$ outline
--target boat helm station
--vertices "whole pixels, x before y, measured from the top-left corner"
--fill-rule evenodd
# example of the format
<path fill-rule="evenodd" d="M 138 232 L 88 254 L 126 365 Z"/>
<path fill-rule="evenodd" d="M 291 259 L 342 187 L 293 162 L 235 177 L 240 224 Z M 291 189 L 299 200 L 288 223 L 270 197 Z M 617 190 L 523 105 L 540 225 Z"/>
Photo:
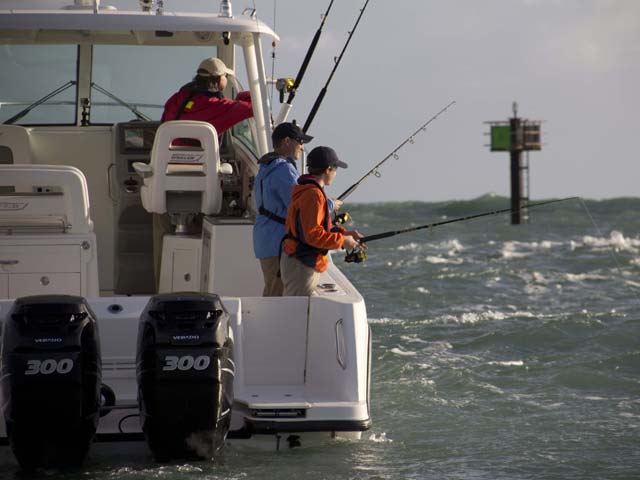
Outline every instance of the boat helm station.
<path fill-rule="evenodd" d="M 22 468 L 80 463 L 98 441 L 145 440 L 156 459 L 211 457 L 229 440 L 236 439 L 283 449 L 341 436 L 356 439 L 370 427 L 369 391 L 371 338 L 363 298 L 333 262 L 322 275 L 317 297 L 261 298 L 262 276 L 252 248 L 252 229 L 256 214 L 251 193 L 258 158 L 271 150 L 272 119 L 286 120 L 286 112 L 272 112 L 262 44 L 279 39 L 252 9 L 238 13 L 230 2 L 151 1 L 5 1 L 0 10 L 0 170 L 0 315 L 2 333 L 0 442 L 10 446 Z M 177 120 L 159 124 L 165 100 L 193 77 L 200 60 L 217 56 L 232 70 L 224 95 L 229 99 L 247 88 L 251 93 L 253 116 L 220 134 L 209 123 Z M 154 220 L 168 214 L 174 226 L 154 255 Z M 198 140 L 186 146 L 174 140 L 182 138 Z"/>

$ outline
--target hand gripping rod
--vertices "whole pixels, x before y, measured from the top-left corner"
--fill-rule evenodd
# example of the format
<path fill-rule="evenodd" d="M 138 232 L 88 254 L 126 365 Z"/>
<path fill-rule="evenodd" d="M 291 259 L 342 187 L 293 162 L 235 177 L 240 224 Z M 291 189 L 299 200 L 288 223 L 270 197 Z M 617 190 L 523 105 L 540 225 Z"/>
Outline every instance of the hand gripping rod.
<path fill-rule="evenodd" d="M 377 177 L 381 176 L 378 170 L 379 167 L 392 157 L 397 158 L 397 153 L 402 147 L 408 143 L 413 143 L 415 135 L 416 135 L 422 131 L 426 131 L 426 127 L 440 115 L 452 106 L 457 101 L 452 101 L 422 125 L 399 145 L 381 161 L 378 163 L 355 183 L 339 196 L 337 197 L 339 200 L 343 200 L 352 194 L 363 181 L 373 174 Z"/>

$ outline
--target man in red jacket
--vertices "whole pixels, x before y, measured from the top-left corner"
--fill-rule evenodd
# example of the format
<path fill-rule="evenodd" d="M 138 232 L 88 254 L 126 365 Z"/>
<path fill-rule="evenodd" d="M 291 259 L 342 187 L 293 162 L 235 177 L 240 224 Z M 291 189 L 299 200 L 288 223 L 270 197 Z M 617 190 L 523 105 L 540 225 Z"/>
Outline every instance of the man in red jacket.
<path fill-rule="evenodd" d="M 196 120 L 209 122 L 213 125 L 219 136 L 225 131 L 243 120 L 252 117 L 253 113 L 251 103 L 250 92 L 240 92 L 235 100 L 225 99 L 222 93 L 227 84 L 227 75 L 232 73 L 220 59 L 212 57 L 202 61 L 192 82 L 185 85 L 166 102 L 161 121 L 164 122 L 172 120 Z"/>
<path fill-rule="evenodd" d="M 309 296 L 314 293 L 319 274 L 327 269 L 329 261 L 327 255 L 329 250 L 342 248 L 349 250 L 359 247 L 367 248 L 358 241 L 362 236 L 356 231 L 346 231 L 343 227 L 332 226 L 327 198 L 324 191 L 324 187 L 331 184 L 337 173 L 338 167 L 347 168 L 347 163 L 341 162 L 333 148 L 320 146 L 313 149 L 307 157 L 309 174 L 301 176 L 292 192 L 285 227 L 286 233 L 280 263 L 281 276 L 284 287 L 283 296 Z"/>

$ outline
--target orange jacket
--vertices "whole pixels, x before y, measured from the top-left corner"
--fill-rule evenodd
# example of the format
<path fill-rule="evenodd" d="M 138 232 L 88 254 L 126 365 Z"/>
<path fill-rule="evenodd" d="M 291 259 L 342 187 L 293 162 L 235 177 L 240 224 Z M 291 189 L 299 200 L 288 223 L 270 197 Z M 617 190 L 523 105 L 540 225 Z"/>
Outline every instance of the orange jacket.
<path fill-rule="evenodd" d="M 283 249 L 286 254 L 294 256 L 304 263 L 319 272 L 323 272 L 327 269 L 328 263 L 327 254 L 329 250 L 338 249 L 342 247 L 344 240 L 344 229 L 340 227 L 332 227 L 326 197 L 323 190 L 311 176 L 305 175 L 299 178 L 298 183 L 293 189 L 285 226 L 287 236 L 284 241 Z"/>

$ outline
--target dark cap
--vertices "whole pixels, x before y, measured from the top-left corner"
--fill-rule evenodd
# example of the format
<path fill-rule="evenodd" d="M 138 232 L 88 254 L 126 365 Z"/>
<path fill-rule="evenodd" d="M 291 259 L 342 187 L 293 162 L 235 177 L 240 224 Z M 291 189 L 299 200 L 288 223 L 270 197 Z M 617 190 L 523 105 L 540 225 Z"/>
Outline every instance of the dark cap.
<path fill-rule="evenodd" d="M 303 133 L 299 126 L 292 123 L 287 122 L 283 122 L 276 127 L 273 131 L 272 136 L 272 141 L 276 142 L 285 138 L 291 138 L 303 144 L 311 141 L 313 137 Z"/>
<path fill-rule="evenodd" d="M 349 166 L 339 159 L 337 153 L 332 148 L 324 146 L 317 146 L 307 155 L 307 167 L 314 168 L 340 167 L 345 169 Z"/>

